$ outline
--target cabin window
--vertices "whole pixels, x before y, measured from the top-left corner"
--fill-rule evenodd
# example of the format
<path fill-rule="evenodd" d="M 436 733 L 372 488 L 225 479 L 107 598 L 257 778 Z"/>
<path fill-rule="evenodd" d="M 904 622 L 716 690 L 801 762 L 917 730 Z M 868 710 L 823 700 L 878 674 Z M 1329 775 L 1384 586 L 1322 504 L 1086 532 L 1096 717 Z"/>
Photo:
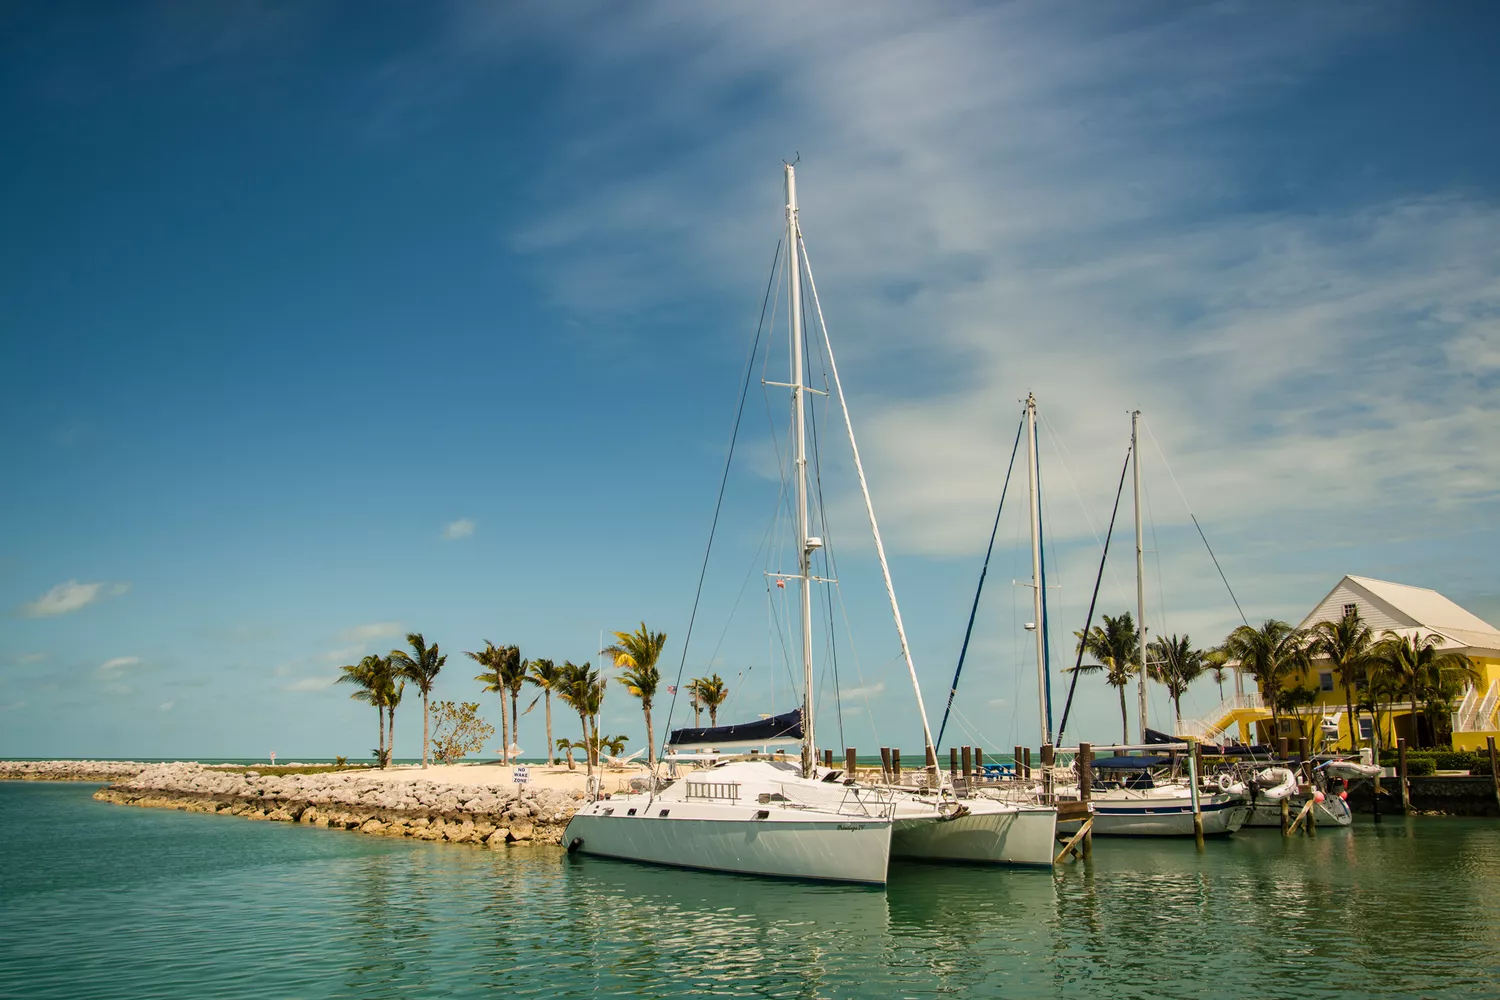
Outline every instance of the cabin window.
<path fill-rule="evenodd" d="M 1343 605 L 1342 610 L 1345 618 L 1355 615 L 1358 611 L 1357 604 L 1353 603 L 1348 603 Z"/>
<path fill-rule="evenodd" d="M 1360 736 L 1361 741 L 1369 741 L 1373 739 L 1373 720 L 1366 718 L 1362 718 L 1358 721 Z"/>
<path fill-rule="evenodd" d="M 1319 684 L 1321 691 L 1330 692 L 1334 690 L 1334 680 L 1332 672 L 1324 671 L 1319 673 Z"/>

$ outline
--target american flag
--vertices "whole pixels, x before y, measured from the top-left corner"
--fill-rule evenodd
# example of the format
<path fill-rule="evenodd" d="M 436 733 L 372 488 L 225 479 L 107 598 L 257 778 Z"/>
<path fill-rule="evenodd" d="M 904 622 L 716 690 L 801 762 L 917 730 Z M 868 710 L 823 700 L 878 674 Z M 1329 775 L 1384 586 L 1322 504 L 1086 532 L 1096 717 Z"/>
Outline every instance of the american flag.
<path fill-rule="evenodd" d="M 677 692 L 677 687 L 674 685 L 670 685 L 666 688 L 669 695 L 675 695 Z"/>

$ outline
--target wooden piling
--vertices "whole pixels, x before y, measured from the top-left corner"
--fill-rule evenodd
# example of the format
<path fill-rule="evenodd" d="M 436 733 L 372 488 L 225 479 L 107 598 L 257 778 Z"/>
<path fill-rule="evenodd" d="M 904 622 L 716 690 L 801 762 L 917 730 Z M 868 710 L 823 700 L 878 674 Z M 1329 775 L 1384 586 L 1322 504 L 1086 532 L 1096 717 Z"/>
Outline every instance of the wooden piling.
<path fill-rule="evenodd" d="M 974 767 L 976 776 L 980 778 L 984 778 L 983 759 L 983 753 L 982 748 L 974 747 Z"/>
<path fill-rule="evenodd" d="M 1286 737 L 1277 737 L 1275 741 L 1278 753 L 1277 752 L 1278 759 L 1284 762 L 1288 760 L 1290 755 L 1290 750 L 1289 739 Z"/>
<path fill-rule="evenodd" d="M 1017 779 L 1023 779 L 1027 776 L 1025 772 L 1023 758 L 1023 748 L 1018 745 L 1014 747 L 1013 756 L 1013 768 L 1014 774 Z"/>
<path fill-rule="evenodd" d="M 846 777 L 851 780 L 857 778 L 857 751 L 853 748 L 847 748 L 845 764 Z"/>
<path fill-rule="evenodd" d="M 1054 748 L 1051 743 L 1042 744 L 1040 751 L 1043 784 L 1042 799 L 1043 804 L 1052 804 L 1054 800 L 1053 786 L 1054 780 L 1053 770 L 1054 758 Z"/>
<path fill-rule="evenodd" d="M 1032 770 L 1031 751 L 1029 747 L 1025 747 L 1021 749 L 1024 762 L 1024 777 L 1029 780 L 1032 778 Z"/>
<path fill-rule="evenodd" d="M 1290 797 L 1285 797 L 1280 800 L 1280 826 L 1281 832 L 1284 837 L 1289 834 L 1290 820 Z"/>
<path fill-rule="evenodd" d="M 902 780 L 902 770 L 901 753 L 899 748 L 892 748 L 891 752 L 893 783 L 900 784 Z"/>
<path fill-rule="evenodd" d="M 1093 753 L 1091 743 L 1080 743 L 1076 760 L 1078 769 L 1080 802 L 1087 808 L 1091 800 L 1092 768 Z M 1084 861 L 1092 858 L 1092 840 L 1091 823 L 1086 821 L 1084 828 L 1085 832 L 1082 844 L 1082 854 Z"/>
<path fill-rule="evenodd" d="M 1297 743 L 1303 780 L 1311 782 L 1312 778 L 1312 764 L 1310 752 L 1310 740 L 1305 737 L 1299 737 Z"/>
<path fill-rule="evenodd" d="M 926 787 L 934 791 L 940 786 L 938 764 L 936 754 L 936 748 L 930 745 L 926 747 L 925 754 Z"/>
<path fill-rule="evenodd" d="M 962 775 L 966 781 L 972 780 L 973 774 L 972 747 L 965 745 L 960 748 L 961 764 L 961 771 Z"/>
<path fill-rule="evenodd" d="M 1407 767 L 1407 742 L 1405 738 L 1398 738 L 1398 779 L 1400 788 L 1402 813 L 1407 816 L 1410 812 L 1410 798 Z"/>
<path fill-rule="evenodd" d="M 1201 850 L 1204 845 L 1204 833 L 1199 783 L 1200 778 L 1198 745 L 1196 739 L 1188 739 L 1189 748 L 1188 759 L 1189 768 L 1190 790 L 1194 836 L 1197 847 Z"/>
<path fill-rule="evenodd" d="M 1493 787 L 1497 808 L 1500 809 L 1500 755 L 1497 755 L 1497 745 L 1494 737 L 1487 737 L 1487 746 Z"/>
<path fill-rule="evenodd" d="M 823 763 L 825 768 L 832 769 L 833 757 L 833 752 L 831 748 L 825 748 L 823 752 Z"/>
<path fill-rule="evenodd" d="M 882 775 L 884 783 L 891 783 L 892 779 L 891 758 L 891 749 L 888 747 L 880 747 L 880 753 L 882 764 Z"/>
<path fill-rule="evenodd" d="M 949 754 L 949 761 L 950 779 L 957 778 L 959 770 L 959 750 L 955 747 L 950 747 Z"/>

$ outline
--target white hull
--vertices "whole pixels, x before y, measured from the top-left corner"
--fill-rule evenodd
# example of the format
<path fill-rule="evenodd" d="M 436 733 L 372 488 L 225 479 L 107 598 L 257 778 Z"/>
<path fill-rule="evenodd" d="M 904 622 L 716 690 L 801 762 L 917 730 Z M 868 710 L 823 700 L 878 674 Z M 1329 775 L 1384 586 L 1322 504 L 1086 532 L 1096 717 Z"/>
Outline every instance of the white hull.
<path fill-rule="evenodd" d="M 591 855 L 688 868 L 753 875 L 882 885 L 886 882 L 892 830 L 889 793 L 844 788 L 802 779 L 793 764 L 766 762 L 738 762 L 691 773 L 657 794 L 622 795 L 587 803 L 572 817 L 562 841 L 569 850 Z"/>
<path fill-rule="evenodd" d="M 898 803 L 891 836 L 891 856 L 913 860 L 968 863 L 1052 866 L 1058 816 L 1054 808 L 1012 805 L 983 799 L 963 800 L 967 813 L 955 818 L 942 818 L 935 807 L 919 800 L 921 810 L 904 803 Z"/>
<path fill-rule="evenodd" d="M 1186 795 L 1154 796 L 1132 793 L 1129 798 L 1093 797 L 1093 834 L 1099 836 L 1195 836 L 1191 799 Z M 1248 810 L 1245 804 L 1228 795 L 1203 793 L 1200 797 L 1200 807 L 1204 836 L 1215 836 L 1233 833 L 1244 825 Z M 1082 821 L 1058 823 L 1058 832 L 1065 835 L 1077 832 Z"/>
<path fill-rule="evenodd" d="M 1352 825 L 1352 814 L 1346 801 L 1335 795 L 1327 797 L 1315 807 L 1316 824 L 1343 827 Z M 1246 827 L 1265 828 L 1279 828 L 1281 824 L 1280 801 L 1257 801 L 1249 810 L 1249 814 L 1244 824 Z M 1289 803 L 1289 820 L 1294 820 L 1305 805 L 1306 799 L 1291 799 Z"/>

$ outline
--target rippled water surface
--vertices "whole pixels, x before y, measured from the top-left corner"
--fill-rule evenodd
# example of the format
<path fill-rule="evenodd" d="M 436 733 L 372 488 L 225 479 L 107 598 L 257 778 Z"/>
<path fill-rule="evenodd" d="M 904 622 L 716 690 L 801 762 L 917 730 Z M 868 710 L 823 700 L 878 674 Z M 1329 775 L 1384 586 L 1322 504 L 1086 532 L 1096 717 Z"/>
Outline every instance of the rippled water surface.
<path fill-rule="evenodd" d="M 0 782 L 0 996 L 41 998 L 762 996 L 779 997 L 1457 997 L 1500 996 L 1500 824 L 1493 820 L 1396 819 L 1284 842 L 1277 831 L 1248 831 L 1196 853 L 1191 842 L 1099 841 L 1093 862 L 1048 873 L 898 866 L 886 891 L 815 886 L 666 870 L 564 855 L 552 848 L 489 850 L 402 841 L 232 818 L 112 806 L 90 799 L 94 786 Z"/>

